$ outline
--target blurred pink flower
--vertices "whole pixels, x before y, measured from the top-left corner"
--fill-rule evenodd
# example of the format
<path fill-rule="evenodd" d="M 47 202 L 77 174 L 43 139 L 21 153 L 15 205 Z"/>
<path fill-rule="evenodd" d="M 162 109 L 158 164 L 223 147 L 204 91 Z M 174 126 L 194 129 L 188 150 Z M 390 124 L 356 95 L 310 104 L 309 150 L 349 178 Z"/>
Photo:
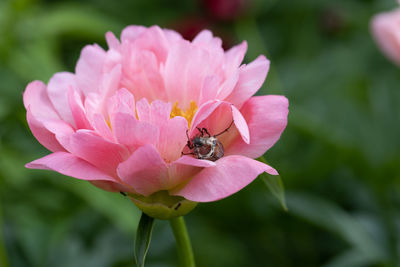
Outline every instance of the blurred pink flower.
<path fill-rule="evenodd" d="M 66 175 L 88 181 L 105 190 L 129 192 L 146 196 L 165 189 L 171 195 L 177 195 L 196 202 L 205 202 L 218 200 L 233 194 L 247 185 L 263 172 L 276 175 L 277 171 L 271 167 L 254 159 L 264 154 L 279 138 L 287 123 L 288 102 L 285 97 L 276 95 L 262 96 L 253 96 L 264 82 L 269 68 L 269 61 L 262 55 L 247 65 L 240 65 L 247 49 L 246 41 L 225 52 L 221 47 L 221 40 L 213 36 L 210 31 L 204 30 L 191 42 L 185 40 L 176 32 L 156 27 L 129 26 L 122 31 L 120 42 L 110 31 L 106 35 L 109 50 L 105 51 L 97 45 L 89 45 L 83 48 L 74 73 L 65 72 L 57 73 L 51 78 L 47 86 L 42 81 L 34 81 L 28 85 L 24 94 L 24 104 L 27 110 L 27 121 L 32 132 L 39 142 L 53 153 L 27 164 L 28 168 L 53 170 Z M 225 155 L 214 162 L 209 160 L 199 159 L 191 155 L 182 155 L 182 151 L 188 151 L 186 131 L 191 139 L 200 134 L 197 127 L 206 128 L 212 136 L 228 128 L 233 120 L 233 126 L 217 138 L 225 147 Z"/>
<path fill-rule="evenodd" d="M 379 14 L 373 17 L 371 24 L 371 29 L 377 43 L 385 55 L 397 65 L 400 66 L 400 8 L 393 11 Z"/>

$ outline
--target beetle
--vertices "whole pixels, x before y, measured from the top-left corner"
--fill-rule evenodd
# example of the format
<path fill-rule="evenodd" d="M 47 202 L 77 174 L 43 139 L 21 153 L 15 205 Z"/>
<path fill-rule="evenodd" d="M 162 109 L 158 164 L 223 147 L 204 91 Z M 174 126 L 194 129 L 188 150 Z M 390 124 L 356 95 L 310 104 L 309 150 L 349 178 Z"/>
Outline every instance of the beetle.
<path fill-rule="evenodd" d="M 186 146 L 192 151 L 189 153 L 182 153 L 182 155 L 193 155 L 197 157 L 195 158 L 208 160 L 215 161 L 219 159 L 224 156 L 224 148 L 222 144 L 217 137 L 228 131 L 231 127 L 235 121 L 232 120 L 231 124 L 227 128 L 221 132 L 215 135 L 211 135 L 206 128 L 196 128 L 201 133 L 190 140 L 187 129 L 186 133 L 188 140 Z"/>

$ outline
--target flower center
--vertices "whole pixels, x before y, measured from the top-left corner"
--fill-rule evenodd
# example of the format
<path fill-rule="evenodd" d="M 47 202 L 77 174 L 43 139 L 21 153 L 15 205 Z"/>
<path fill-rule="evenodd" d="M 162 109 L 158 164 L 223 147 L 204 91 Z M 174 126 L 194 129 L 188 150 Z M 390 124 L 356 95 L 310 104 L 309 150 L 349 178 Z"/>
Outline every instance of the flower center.
<path fill-rule="evenodd" d="M 184 117 L 187 121 L 190 129 L 191 125 L 191 123 L 194 116 L 198 109 L 198 107 L 194 101 L 192 101 L 194 100 L 190 101 L 190 106 L 186 110 L 182 110 L 178 105 L 178 102 L 175 102 L 170 115 L 170 118 L 172 118 L 176 116 L 180 116 Z"/>

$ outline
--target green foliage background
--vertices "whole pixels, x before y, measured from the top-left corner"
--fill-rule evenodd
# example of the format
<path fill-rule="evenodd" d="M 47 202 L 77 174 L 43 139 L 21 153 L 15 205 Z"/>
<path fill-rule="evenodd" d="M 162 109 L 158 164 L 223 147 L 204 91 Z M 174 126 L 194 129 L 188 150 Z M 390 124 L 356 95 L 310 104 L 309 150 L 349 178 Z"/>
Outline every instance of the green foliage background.
<path fill-rule="evenodd" d="M 164 27 L 181 27 L 196 18 L 204 18 L 212 29 L 233 44 L 245 39 L 249 42 L 248 62 L 260 54 L 267 54 L 272 63 L 271 71 L 260 94 L 285 94 L 290 100 L 289 124 L 281 139 L 265 156 L 268 162 L 279 170 L 285 184 L 289 211 L 285 212 L 259 179 L 235 195 L 215 203 L 202 204 L 186 217 L 198 265 L 203 266 L 400 266 L 400 71 L 380 54 L 369 32 L 369 21 L 373 14 L 395 8 L 395 0 L 253 0 L 242 15 L 228 21 L 212 19 L 200 1 L 126 0 L 117 1 L 99 0 L 72 1 L 60 0 L 0 0 L 0 266 L 66 267 L 79 266 L 114 267 L 133 266 L 133 239 L 140 212 L 123 196 L 102 191 L 84 182 L 49 172 L 24 169 L 24 164 L 48 153 L 32 136 L 26 124 L 21 95 L 27 83 L 36 79 L 47 82 L 53 73 L 66 70 L 72 71 L 83 45 L 95 42 L 105 46 L 104 33 L 109 30 L 118 34 L 128 24 L 157 25 Z M 147 261 L 149 267 L 176 266 L 177 260 L 172 233 L 167 222 L 157 221 Z"/>

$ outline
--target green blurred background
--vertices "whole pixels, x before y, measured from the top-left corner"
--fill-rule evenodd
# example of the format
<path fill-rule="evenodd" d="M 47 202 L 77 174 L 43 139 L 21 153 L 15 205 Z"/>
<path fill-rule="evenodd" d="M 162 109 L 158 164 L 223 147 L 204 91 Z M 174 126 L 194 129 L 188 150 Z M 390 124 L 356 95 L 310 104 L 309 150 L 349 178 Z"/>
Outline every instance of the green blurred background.
<path fill-rule="evenodd" d="M 259 179 L 233 196 L 215 203 L 202 204 L 186 217 L 198 266 L 337 266 L 400 266 L 400 71 L 379 53 L 369 31 L 369 22 L 373 14 L 394 8 L 396 0 L 240 0 L 190 0 L 185 1 L 145 0 L 87 0 L 83 1 L 17 0 L 0 0 L 0 267 L 35 267 L 114 267 L 133 266 L 133 240 L 140 212 L 123 196 L 102 191 L 86 183 L 51 172 L 24 169 L 24 164 L 48 153 L 32 136 L 26 124 L 22 98 L 23 90 L 28 82 L 37 79 L 47 82 L 53 73 L 66 70 L 73 71 L 81 49 L 86 44 L 97 43 L 105 47 L 104 33 L 110 30 L 117 35 L 129 24 L 152 25 L 177 29 L 189 39 L 202 28 L 209 28 L 224 39 L 226 49 L 246 38 L 249 46 L 246 62 L 260 54 L 266 54 L 272 62 L 272 68 L 260 94 L 284 94 L 290 101 L 289 123 L 280 141 L 264 156 L 280 172 L 285 184 L 289 211 L 285 212 Z M 157 221 L 147 261 L 147 267 L 177 266 L 177 260 L 173 236 L 167 222 Z"/>

